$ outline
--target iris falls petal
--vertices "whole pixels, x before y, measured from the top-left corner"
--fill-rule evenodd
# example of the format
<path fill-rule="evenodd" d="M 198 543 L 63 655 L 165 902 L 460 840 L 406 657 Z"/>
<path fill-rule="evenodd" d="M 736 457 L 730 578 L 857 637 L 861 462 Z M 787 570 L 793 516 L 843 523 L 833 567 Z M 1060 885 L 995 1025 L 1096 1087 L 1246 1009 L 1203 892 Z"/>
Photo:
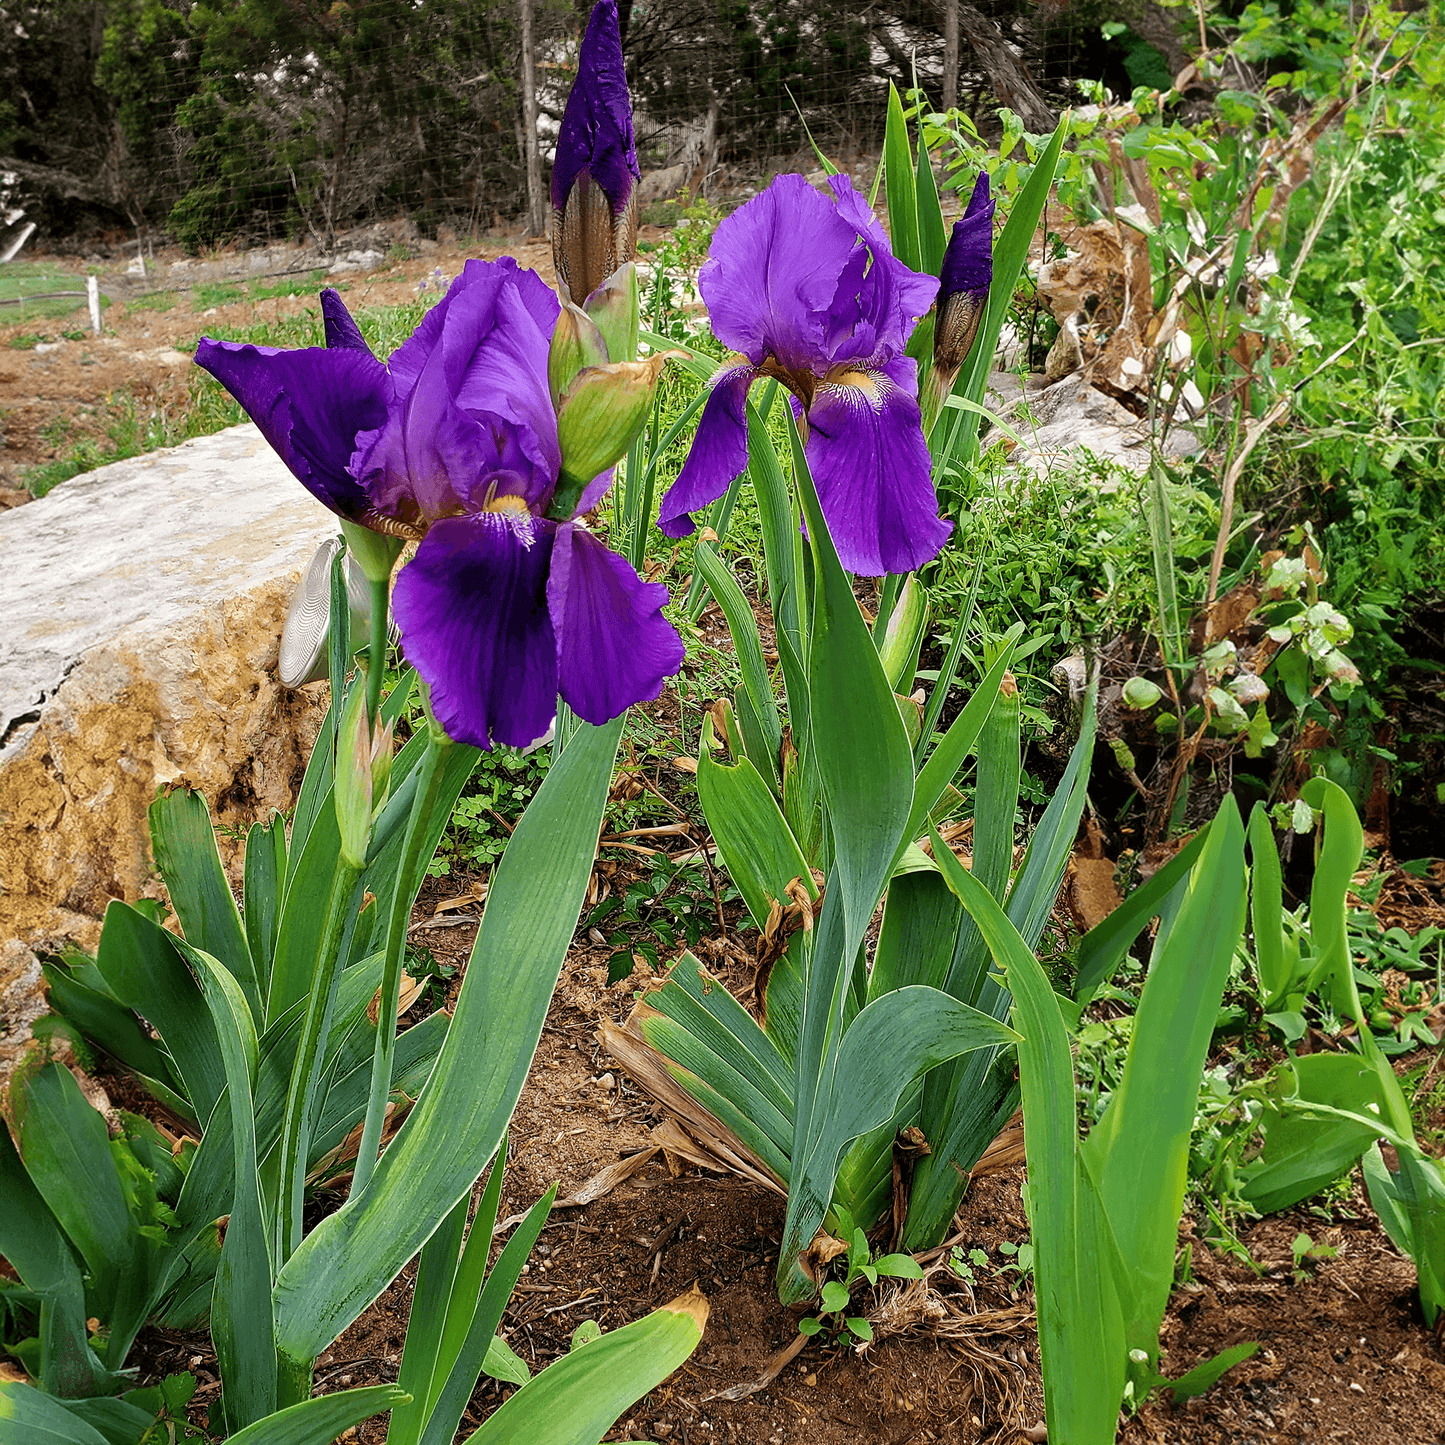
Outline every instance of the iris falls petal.
<path fill-rule="evenodd" d="M 660 611 L 669 599 L 666 587 L 642 582 L 629 563 L 576 523 L 559 526 L 552 555 L 548 602 L 558 642 L 559 692 L 575 714 L 599 726 L 634 702 L 658 697 L 665 679 L 680 668 L 685 654 L 680 637 Z"/>
<path fill-rule="evenodd" d="M 430 686 L 433 710 L 451 738 L 487 750 L 497 743 L 522 748 L 544 734 L 554 717 L 558 675 L 557 644 L 548 604 L 547 583 L 556 529 L 529 516 L 493 512 L 441 521 L 431 527 L 413 560 L 397 574 L 392 608 L 402 631 L 404 654 Z"/>
<path fill-rule="evenodd" d="M 748 457 L 746 406 L 748 388 L 758 374 L 754 366 L 740 364 L 717 373 L 700 418 L 696 435 L 680 474 L 663 499 L 657 524 L 665 536 L 683 537 L 695 530 L 690 515 L 721 497 L 733 480 L 746 468 Z"/>
<path fill-rule="evenodd" d="M 369 508 L 366 493 L 348 471 L 357 433 L 383 425 L 392 391 L 386 368 L 368 352 L 346 347 L 334 350 L 315 348 L 290 351 L 204 338 L 197 346 L 196 363 L 219 380 L 250 416 L 274 450 L 302 484 L 329 509 L 349 519 L 357 519 Z"/>
<path fill-rule="evenodd" d="M 820 384 L 808 413 L 807 455 L 831 534 L 844 567 L 863 576 L 908 572 L 936 556 L 952 527 L 940 518 L 930 475 L 930 455 L 922 434 L 914 362 L 905 356 L 876 369 L 843 371 Z"/>

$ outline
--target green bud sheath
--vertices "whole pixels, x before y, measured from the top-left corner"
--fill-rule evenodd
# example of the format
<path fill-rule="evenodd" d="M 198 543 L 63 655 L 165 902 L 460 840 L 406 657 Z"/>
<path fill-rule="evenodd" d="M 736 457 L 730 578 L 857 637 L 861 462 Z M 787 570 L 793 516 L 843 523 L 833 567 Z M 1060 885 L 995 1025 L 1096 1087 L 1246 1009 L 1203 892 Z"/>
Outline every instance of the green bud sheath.
<path fill-rule="evenodd" d="M 563 472 L 574 478 L 594 478 L 621 459 L 645 424 L 660 373 L 669 353 L 661 353 L 642 361 L 630 361 L 590 367 L 578 373 L 562 397 L 558 409 L 558 426 Z"/>
<path fill-rule="evenodd" d="M 583 309 L 598 328 L 605 341 L 608 359 L 616 362 L 631 361 L 636 358 L 639 344 L 640 284 L 635 262 L 627 262 L 616 270 L 586 298 Z"/>
<path fill-rule="evenodd" d="M 405 543 L 403 538 L 385 535 L 345 519 L 338 519 L 348 547 L 369 582 L 378 583 L 389 581 L 393 567 Z"/>
<path fill-rule="evenodd" d="M 548 360 L 548 381 L 554 410 L 575 378 L 586 368 L 607 364 L 610 358 L 607 343 L 598 327 L 584 311 L 564 298 L 562 309 L 552 336 Z"/>
<path fill-rule="evenodd" d="M 373 793 L 373 767 L 365 700 L 366 689 L 359 679 L 347 699 L 340 726 L 335 771 L 334 794 L 342 858 L 347 865 L 358 870 L 364 866 L 371 833 Z"/>

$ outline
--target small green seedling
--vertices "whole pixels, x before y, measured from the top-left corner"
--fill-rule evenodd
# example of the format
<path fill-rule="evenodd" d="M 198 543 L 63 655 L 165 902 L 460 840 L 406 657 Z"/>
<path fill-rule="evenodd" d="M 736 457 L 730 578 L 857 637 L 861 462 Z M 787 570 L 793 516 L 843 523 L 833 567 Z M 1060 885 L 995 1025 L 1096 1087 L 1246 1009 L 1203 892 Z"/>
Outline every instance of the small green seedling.
<path fill-rule="evenodd" d="M 851 1301 L 851 1290 L 860 1278 L 875 1286 L 880 1276 L 909 1279 L 921 1279 L 924 1272 L 910 1254 L 895 1253 L 872 1257 L 864 1230 L 856 1226 L 850 1213 L 836 1204 L 831 1213 L 834 1237 L 849 1241 L 846 1257 L 847 1272 L 844 1280 L 829 1280 L 822 1286 L 820 1315 L 804 1317 L 799 1323 L 799 1331 L 808 1337 L 831 1331 L 834 1343 L 850 1335 L 863 1344 L 873 1339 L 873 1328 L 866 1317 L 847 1314 Z"/>
<path fill-rule="evenodd" d="M 1327 1245 L 1316 1245 L 1309 1234 L 1302 1231 L 1297 1234 L 1291 1244 L 1291 1250 L 1293 1263 L 1292 1276 L 1296 1284 L 1302 1283 L 1312 1276 L 1304 1266 L 1307 1261 L 1319 1262 L 1337 1257 L 1339 1250 Z"/>

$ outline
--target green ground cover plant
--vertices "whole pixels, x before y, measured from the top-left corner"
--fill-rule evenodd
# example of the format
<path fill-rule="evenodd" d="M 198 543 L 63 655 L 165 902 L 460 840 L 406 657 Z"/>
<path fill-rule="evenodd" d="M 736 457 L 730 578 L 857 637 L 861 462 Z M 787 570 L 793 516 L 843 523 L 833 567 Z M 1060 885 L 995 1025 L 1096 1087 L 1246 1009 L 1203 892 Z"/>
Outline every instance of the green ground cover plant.
<path fill-rule="evenodd" d="M 16 259 L 0 267 L 0 304 L 0 323 L 8 324 L 59 320 L 86 313 L 86 275 L 51 264 Z M 53 293 L 73 293 L 50 299 L 36 299 Z M 102 297 L 102 306 L 109 306 L 109 298 Z"/>

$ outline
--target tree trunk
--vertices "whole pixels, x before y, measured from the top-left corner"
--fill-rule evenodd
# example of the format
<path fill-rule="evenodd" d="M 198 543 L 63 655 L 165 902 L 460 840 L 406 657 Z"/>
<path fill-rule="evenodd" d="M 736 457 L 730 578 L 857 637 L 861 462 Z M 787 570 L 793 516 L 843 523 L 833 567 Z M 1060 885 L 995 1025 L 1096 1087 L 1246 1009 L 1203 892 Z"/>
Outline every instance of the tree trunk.
<path fill-rule="evenodd" d="M 1145 0 L 1140 13 L 1130 22 L 1139 36 L 1157 49 L 1164 56 L 1172 76 L 1177 76 L 1187 66 L 1191 59 L 1184 36 L 1174 14 L 1152 0 Z"/>
<path fill-rule="evenodd" d="M 1015 54 L 997 25 L 972 5 L 959 3 L 958 11 L 962 29 L 994 88 L 998 101 L 1018 115 L 1027 131 L 1037 134 L 1053 131 L 1058 119 L 1026 68 Z"/>
<path fill-rule="evenodd" d="M 521 83 L 528 206 L 527 233 L 538 237 L 545 233 L 545 210 L 537 132 L 537 109 L 535 87 L 535 59 L 534 54 L 532 0 L 518 0 L 522 40 Z"/>
<path fill-rule="evenodd" d="M 942 108 L 946 113 L 957 106 L 959 67 L 959 29 L 958 0 L 943 0 L 944 24 L 944 62 L 942 92 Z"/>

